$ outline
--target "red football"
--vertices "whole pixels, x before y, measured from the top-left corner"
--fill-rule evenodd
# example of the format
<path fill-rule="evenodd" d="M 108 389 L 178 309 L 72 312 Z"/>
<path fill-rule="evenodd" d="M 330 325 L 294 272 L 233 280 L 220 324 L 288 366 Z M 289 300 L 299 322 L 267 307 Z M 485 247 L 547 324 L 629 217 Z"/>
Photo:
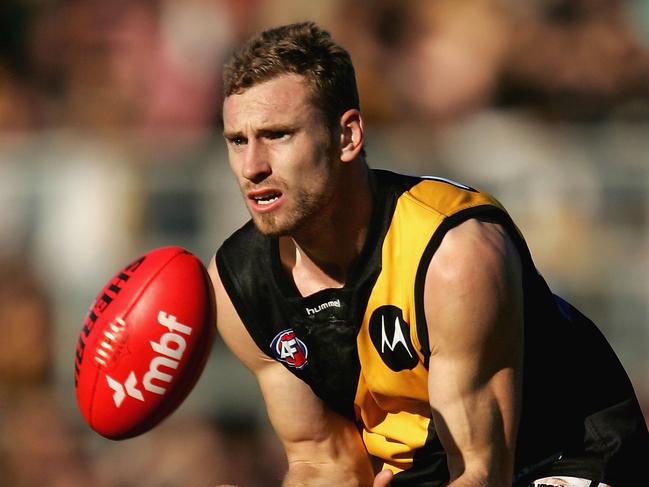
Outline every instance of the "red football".
<path fill-rule="evenodd" d="M 215 334 L 215 309 L 208 275 L 204 266 L 197 257 L 181 247 L 166 247 L 153 250 L 131 263 L 113 277 L 100 292 L 85 318 L 76 347 L 75 382 L 77 401 L 84 418 L 97 433 L 112 439 L 122 439 L 132 437 L 148 431 L 174 411 L 189 394 L 201 374 L 209 355 Z"/>

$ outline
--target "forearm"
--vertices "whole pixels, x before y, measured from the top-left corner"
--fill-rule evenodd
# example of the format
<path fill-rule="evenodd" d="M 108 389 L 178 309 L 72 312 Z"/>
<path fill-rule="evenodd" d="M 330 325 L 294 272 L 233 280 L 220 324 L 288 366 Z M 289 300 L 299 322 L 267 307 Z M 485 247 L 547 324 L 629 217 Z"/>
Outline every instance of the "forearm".
<path fill-rule="evenodd" d="M 351 465 L 344 465 L 343 462 L 329 463 L 307 462 L 302 461 L 300 462 L 290 462 L 289 467 L 282 484 L 283 487 L 329 487 L 333 485 L 344 487 L 363 487 L 372 485 L 372 478 L 367 478 L 367 472 L 361 472 L 356 468 Z"/>

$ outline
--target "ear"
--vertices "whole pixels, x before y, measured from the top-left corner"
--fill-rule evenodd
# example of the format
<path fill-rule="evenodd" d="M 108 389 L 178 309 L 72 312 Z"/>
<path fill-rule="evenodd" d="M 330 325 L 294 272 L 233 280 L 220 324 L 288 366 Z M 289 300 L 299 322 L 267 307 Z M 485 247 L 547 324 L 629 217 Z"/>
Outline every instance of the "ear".
<path fill-rule="evenodd" d="M 349 109 L 341 116 L 340 123 L 340 159 L 344 162 L 351 162 L 361 153 L 364 141 L 364 133 L 362 117 L 358 109 Z"/>

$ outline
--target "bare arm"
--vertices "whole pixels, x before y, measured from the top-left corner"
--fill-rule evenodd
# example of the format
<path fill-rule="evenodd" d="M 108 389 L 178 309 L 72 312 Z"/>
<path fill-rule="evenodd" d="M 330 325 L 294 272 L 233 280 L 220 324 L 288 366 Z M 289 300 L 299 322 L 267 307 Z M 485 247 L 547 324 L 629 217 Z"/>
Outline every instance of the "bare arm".
<path fill-rule="evenodd" d="M 431 351 L 429 366 L 429 397 L 436 428 L 447 454 L 452 486 L 482 486 L 499 487 L 511 485 L 520 403 L 523 329 L 523 305 L 520 258 L 510 239 L 499 224 L 470 220 L 449 231 L 432 260 L 426 277 L 425 308 Z"/>
<path fill-rule="evenodd" d="M 373 474 L 369 459 L 355 425 L 350 421 L 329 410 L 307 385 L 288 371 L 284 367 L 261 352 L 246 330 L 222 285 L 214 260 L 208 269 L 215 291 L 219 332 L 230 349 L 256 376 L 265 400 L 270 420 L 286 451 L 289 467 L 283 485 L 287 487 L 294 486 L 314 487 L 335 485 L 355 487 L 372 485 Z"/>

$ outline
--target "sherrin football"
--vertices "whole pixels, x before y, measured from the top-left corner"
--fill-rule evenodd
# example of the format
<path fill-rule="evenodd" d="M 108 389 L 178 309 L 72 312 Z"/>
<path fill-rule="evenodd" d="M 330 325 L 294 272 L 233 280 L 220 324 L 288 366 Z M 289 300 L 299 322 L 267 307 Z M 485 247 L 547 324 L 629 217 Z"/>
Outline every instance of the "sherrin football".
<path fill-rule="evenodd" d="M 77 401 L 83 417 L 93 430 L 109 439 L 123 439 L 141 434 L 151 429 L 175 410 L 192 390 L 203 370 L 211 349 L 215 334 L 215 311 L 209 278 L 206 269 L 198 258 L 183 248 L 173 246 L 155 249 L 137 259 L 116 274 L 101 291 L 85 317 L 76 347 L 75 370 L 75 384 Z"/>

